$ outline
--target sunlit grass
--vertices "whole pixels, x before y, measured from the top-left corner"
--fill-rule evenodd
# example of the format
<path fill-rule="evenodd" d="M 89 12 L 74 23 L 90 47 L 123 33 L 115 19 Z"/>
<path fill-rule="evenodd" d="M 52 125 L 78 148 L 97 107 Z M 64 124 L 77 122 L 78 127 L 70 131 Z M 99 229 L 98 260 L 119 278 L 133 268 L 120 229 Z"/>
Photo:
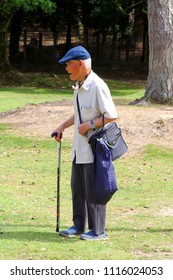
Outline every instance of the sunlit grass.
<path fill-rule="evenodd" d="M 3 125 L 1 130 L 0 149 L 0 182 L 1 186 L 0 207 L 1 218 L 0 223 L 0 259 L 92 259 L 169 259 L 173 255 L 172 240 L 173 236 L 172 223 L 172 216 L 167 215 L 166 209 L 172 210 L 172 183 L 173 179 L 172 170 L 172 158 L 173 150 L 157 146 L 146 146 L 142 152 L 134 157 L 128 155 L 114 162 L 116 171 L 119 189 L 107 206 L 107 222 L 106 226 L 109 240 L 105 241 L 86 243 L 77 237 L 68 239 L 58 236 L 55 231 L 56 225 L 56 197 L 57 147 L 56 141 L 51 140 L 40 140 L 13 135 L 9 137 L 10 127 Z M 71 142 L 63 140 L 62 145 L 60 191 L 60 228 L 64 229 L 72 224 L 71 195 L 70 187 L 71 165 L 70 159 L 71 147 Z"/>
<path fill-rule="evenodd" d="M 69 80 L 67 75 L 61 75 L 56 78 L 53 76 L 48 76 L 43 75 L 43 78 L 40 74 L 40 76 L 36 76 L 34 80 L 31 79 L 32 83 L 30 85 L 23 85 L 23 87 L 6 87 L 0 89 L 0 112 L 3 112 L 20 107 L 22 107 L 28 103 L 35 104 L 46 102 L 50 102 L 59 101 L 64 99 L 68 99 L 72 100 L 73 98 L 72 82 Z M 143 96 L 144 94 L 144 84 L 140 82 L 135 84 L 132 82 L 128 82 L 109 80 L 105 80 L 110 88 L 111 94 L 117 105 L 118 104 L 126 104 L 134 100 Z M 40 77 L 39 87 L 37 87 L 38 80 Z"/>

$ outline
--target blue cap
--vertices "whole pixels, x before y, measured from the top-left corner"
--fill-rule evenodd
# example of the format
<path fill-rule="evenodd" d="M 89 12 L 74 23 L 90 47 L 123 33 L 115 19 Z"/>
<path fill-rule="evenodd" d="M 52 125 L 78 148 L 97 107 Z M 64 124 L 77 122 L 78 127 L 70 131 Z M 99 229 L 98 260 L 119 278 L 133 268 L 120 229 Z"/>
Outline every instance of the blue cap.
<path fill-rule="evenodd" d="M 83 60 L 87 59 L 91 57 L 87 50 L 83 47 L 81 46 L 78 46 L 74 47 L 67 52 L 64 57 L 62 57 L 59 61 L 60 64 L 64 64 L 69 61 L 72 60 Z"/>

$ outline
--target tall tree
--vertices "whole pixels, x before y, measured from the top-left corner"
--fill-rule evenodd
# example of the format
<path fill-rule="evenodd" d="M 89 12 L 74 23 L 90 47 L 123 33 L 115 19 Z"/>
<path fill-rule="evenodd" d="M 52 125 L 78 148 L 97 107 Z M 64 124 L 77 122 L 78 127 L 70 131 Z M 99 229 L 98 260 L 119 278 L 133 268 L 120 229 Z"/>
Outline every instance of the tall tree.
<path fill-rule="evenodd" d="M 20 38 L 22 32 L 23 22 L 24 12 L 23 14 L 23 9 L 18 9 L 11 20 L 10 29 L 10 34 L 9 49 L 9 53 L 10 61 L 15 61 L 15 59 L 19 57 L 20 39 Z"/>
<path fill-rule="evenodd" d="M 143 99 L 157 102 L 161 104 L 173 102 L 173 0 L 148 0 L 148 11 L 149 45 L 149 72 L 147 80 L 145 95 Z"/>
<path fill-rule="evenodd" d="M 1 0 L 0 3 L 0 17 L 1 21 L 0 28 L 0 67 L 1 71 L 8 70 L 10 69 L 10 64 L 8 59 L 7 50 L 7 37 L 6 37 L 10 22 L 14 14 L 18 9 L 22 7 L 25 10 L 33 10 L 39 7 L 40 7 L 45 11 L 48 13 L 53 11 L 54 4 L 50 1 L 52 0 Z"/>
<path fill-rule="evenodd" d="M 80 17 L 83 27 L 83 34 L 84 44 L 87 48 L 89 47 L 88 36 L 88 30 L 90 26 L 90 22 L 91 18 L 90 19 L 91 13 L 95 5 L 97 4 L 97 6 L 99 5 L 98 0 L 91 0 L 93 1 L 88 0 L 84 0 L 82 1 L 79 9 L 79 13 Z"/>

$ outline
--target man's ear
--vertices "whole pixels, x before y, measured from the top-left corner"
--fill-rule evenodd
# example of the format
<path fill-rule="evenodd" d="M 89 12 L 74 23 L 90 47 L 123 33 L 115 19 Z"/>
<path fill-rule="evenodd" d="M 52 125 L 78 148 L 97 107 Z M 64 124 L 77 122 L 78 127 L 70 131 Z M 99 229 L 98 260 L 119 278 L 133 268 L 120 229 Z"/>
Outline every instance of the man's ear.
<path fill-rule="evenodd" d="M 84 64 L 83 60 L 79 60 L 79 66 L 82 66 Z"/>

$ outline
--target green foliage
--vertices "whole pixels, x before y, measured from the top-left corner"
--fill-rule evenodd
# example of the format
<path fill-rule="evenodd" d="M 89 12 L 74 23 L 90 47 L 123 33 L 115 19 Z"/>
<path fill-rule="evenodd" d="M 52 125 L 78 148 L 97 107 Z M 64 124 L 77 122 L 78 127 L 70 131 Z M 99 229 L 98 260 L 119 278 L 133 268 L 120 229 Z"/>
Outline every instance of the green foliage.
<path fill-rule="evenodd" d="M 6 14 L 10 14 L 15 10 L 22 7 L 24 10 L 28 11 L 33 10 L 39 7 L 41 7 L 44 11 L 48 13 L 52 13 L 54 10 L 55 6 L 53 2 L 49 0 L 12 0 L 8 1 L 6 0 L 2 0 L 2 2 L 0 8 L 0 12 Z"/>

